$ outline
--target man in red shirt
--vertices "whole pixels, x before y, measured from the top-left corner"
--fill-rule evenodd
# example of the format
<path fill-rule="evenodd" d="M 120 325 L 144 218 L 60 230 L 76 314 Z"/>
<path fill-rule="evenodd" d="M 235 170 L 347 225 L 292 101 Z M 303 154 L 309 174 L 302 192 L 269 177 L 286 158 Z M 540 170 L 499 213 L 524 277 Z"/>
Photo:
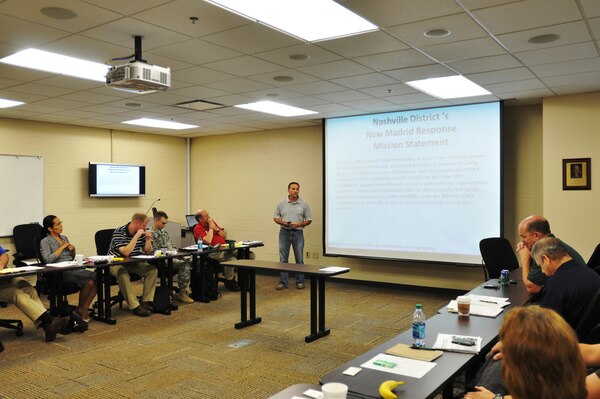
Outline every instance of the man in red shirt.
<path fill-rule="evenodd" d="M 221 227 L 212 219 L 207 211 L 202 209 L 195 212 L 195 217 L 198 222 L 194 228 L 194 237 L 197 241 L 200 237 L 204 244 L 214 246 L 220 244 L 226 244 L 226 234 L 225 229 Z M 234 271 L 233 267 L 224 267 L 225 284 L 226 288 L 232 291 L 239 291 L 240 289 L 234 275 Z M 228 251 L 222 251 L 220 252 L 215 252 L 208 255 L 211 258 L 220 262 L 238 259 L 235 253 Z"/>

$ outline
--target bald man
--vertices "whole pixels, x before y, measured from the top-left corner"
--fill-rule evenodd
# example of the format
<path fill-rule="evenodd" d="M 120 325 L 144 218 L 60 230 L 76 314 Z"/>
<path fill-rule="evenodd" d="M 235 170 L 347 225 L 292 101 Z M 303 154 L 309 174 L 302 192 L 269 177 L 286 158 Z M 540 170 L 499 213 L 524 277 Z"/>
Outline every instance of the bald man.
<path fill-rule="evenodd" d="M 543 217 L 539 215 L 532 215 L 522 220 L 518 227 L 518 232 L 521 239 L 517 246 L 516 251 L 518 252 L 522 269 L 524 283 L 528 292 L 534 294 L 539 293 L 549 277 L 544 275 L 540 267 L 531 256 L 531 250 L 534 244 L 543 238 L 548 237 L 555 237 L 551 232 L 549 222 Z M 569 256 L 582 264 L 586 263 L 577 251 L 563 242 Z"/>

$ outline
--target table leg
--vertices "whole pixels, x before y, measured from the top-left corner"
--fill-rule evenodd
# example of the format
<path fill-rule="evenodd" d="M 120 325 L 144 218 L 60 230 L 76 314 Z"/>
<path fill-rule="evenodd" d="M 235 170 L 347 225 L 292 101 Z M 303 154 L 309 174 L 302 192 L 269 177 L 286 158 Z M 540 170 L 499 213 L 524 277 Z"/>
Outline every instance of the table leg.
<path fill-rule="evenodd" d="M 235 324 L 235 328 L 238 329 L 244 328 L 261 322 L 262 318 L 256 316 L 256 294 L 255 271 L 252 269 L 240 268 L 238 271 L 238 276 L 240 280 L 240 299 L 241 321 Z M 250 296 L 250 319 L 248 319 L 248 292 Z M 249 286 L 249 292 L 247 291 Z"/>
<path fill-rule="evenodd" d="M 326 336 L 330 334 L 330 330 L 325 328 L 325 278 L 322 276 L 310 275 L 311 283 L 311 306 L 311 334 L 305 337 L 305 342 L 309 343 Z M 317 319 L 318 321 L 318 329 L 317 326 Z"/>
<path fill-rule="evenodd" d="M 110 304 L 111 300 L 110 293 L 110 274 L 109 270 L 110 266 L 106 266 L 104 267 L 97 267 L 96 271 L 97 275 L 98 308 L 98 315 L 91 316 L 96 320 L 109 324 L 114 325 L 117 321 L 111 318 L 111 308 Z"/>
<path fill-rule="evenodd" d="M 174 304 L 173 291 L 173 265 L 174 261 L 173 258 L 168 258 L 167 261 L 167 286 L 169 294 L 169 299 L 170 309 L 173 310 L 178 310 L 178 306 Z"/>

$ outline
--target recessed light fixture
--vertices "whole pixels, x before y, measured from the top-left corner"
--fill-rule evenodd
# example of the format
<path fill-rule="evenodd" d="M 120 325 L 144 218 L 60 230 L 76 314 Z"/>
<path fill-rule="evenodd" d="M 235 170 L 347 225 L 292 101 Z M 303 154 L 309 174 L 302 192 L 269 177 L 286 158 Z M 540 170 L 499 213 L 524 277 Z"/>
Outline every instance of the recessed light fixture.
<path fill-rule="evenodd" d="M 0 62 L 7 64 L 59 74 L 65 75 L 102 82 L 106 81 L 106 73 L 108 72 L 109 66 L 103 64 L 80 59 L 40 50 L 30 48 L 0 59 Z"/>
<path fill-rule="evenodd" d="M 305 115 L 313 114 L 317 114 L 317 112 L 304 109 L 270 101 L 259 101 L 252 103 L 236 105 L 234 106 L 236 107 L 266 113 L 287 117 Z"/>
<path fill-rule="evenodd" d="M 142 118 L 133 120 L 121 122 L 125 124 L 144 126 L 149 127 L 179 130 L 194 128 L 199 127 L 196 125 L 192 125 L 169 121 L 159 120 L 148 118 Z"/>
<path fill-rule="evenodd" d="M 50 18 L 60 20 L 68 20 L 76 18 L 78 16 L 76 12 L 65 8 L 59 7 L 45 7 L 40 9 L 40 13 Z"/>
<path fill-rule="evenodd" d="M 24 102 L 0 98 L 0 108 L 8 108 L 18 106 L 24 104 Z"/>
<path fill-rule="evenodd" d="M 141 105 L 142 104 L 133 102 L 129 102 L 124 104 L 125 106 L 134 108 L 137 107 L 141 107 Z"/>
<path fill-rule="evenodd" d="M 277 97 L 280 95 L 276 93 L 267 93 L 266 96 L 269 97 Z"/>
<path fill-rule="evenodd" d="M 536 44 L 541 44 L 550 43 L 556 41 L 560 39 L 560 36 L 557 34 L 545 34 L 541 35 L 535 36 L 529 39 L 528 40 L 529 43 Z"/>
<path fill-rule="evenodd" d="M 447 29 L 432 29 L 423 33 L 424 36 L 429 37 L 435 38 L 449 36 L 451 33 L 451 31 Z"/>
<path fill-rule="evenodd" d="M 459 98 L 486 95 L 492 94 L 489 91 L 460 75 L 446 77 L 434 78 L 406 82 L 406 84 L 426 93 L 439 98 L 444 99 Z"/>
<path fill-rule="evenodd" d="M 310 59 L 310 55 L 302 54 L 292 54 L 294 55 L 290 55 L 289 58 L 295 61 L 302 61 Z"/>
<path fill-rule="evenodd" d="M 254 21 L 259 22 L 293 36 L 309 41 L 327 40 L 340 37 L 364 33 L 378 29 L 378 27 L 332 0 L 310 0 L 292 1 L 270 0 L 206 0 L 206 1 Z"/>
<path fill-rule="evenodd" d="M 294 77 L 290 76 L 286 76 L 285 75 L 281 76 L 277 76 L 273 77 L 273 80 L 280 82 L 289 82 L 294 80 Z"/>

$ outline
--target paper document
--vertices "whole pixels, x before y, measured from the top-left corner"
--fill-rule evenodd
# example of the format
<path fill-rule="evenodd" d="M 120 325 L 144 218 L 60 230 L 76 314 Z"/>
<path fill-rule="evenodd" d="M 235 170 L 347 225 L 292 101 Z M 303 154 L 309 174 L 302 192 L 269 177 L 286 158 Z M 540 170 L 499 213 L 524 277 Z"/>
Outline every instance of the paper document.
<path fill-rule="evenodd" d="M 476 304 L 495 305 L 502 307 L 507 307 L 510 303 L 508 298 L 501 298 L 492 296 L 476 295 L 470 294 L 468 295 L 471 299 L 471 304 L 476 303 Z"/>
<path fill-rule="evenodd" d="M 481 349 L 482 338 L 473 336 L 465 336 L 453 334 L 443 334 L 439 333 L 437 338 L 433 346 L 434 349 L 445 351 L 475 354 L 479 353 Z M 475 341 L 475 345 L 471 346 L 467 346 L 458 344 L 452 342 L 455 337 L 462 338 L 471 339 Z"/>
<path fill-rule="evenodd" d="M 102 261 L 106 261 L 110 262 L 115 257 L 112 255 L 97 255 L 95 256 L 88 256 L 87 259 L 94 262 Z"/>
<path fill-rule="evenodd" d="M 151 259 L 156 258 L 155 256 L 151 255 L 137 255 L 135 256 L 131 256 L 132 259 Z"/>
<path fill-rule="evenodd" d="M 5 268 L 1 270 L 0 269 L 0 274 L 6 274 L 23 272 L 30 271 L 42 270 L 43 268 L 44 267 L 36 266 L 23 266 L 21 267 L 9 268 Z"/>
<path fill-rule="evenodd" d="M 58 267 L 62 267 L 75 266 L 77 265 L 76 261 L 61 261 L 63 262 L 51 263 L 47 264 L 47 266 Z"/>
<path fill-rule="evenodd" d="M 244 245 L 248 245 L 263 244 L 263 243 L 264 242 L 260 241 L 244 240 L 240 242 L 242 243 L 240 244 Z"/>
<path fill-rule="evenodd" d="M 183 248 L 182 249 L 190 251 L 197 251 L 198 249 L 197 245 L 191 245 Z M 208 245 L 203 244 L 203 249 L 205 249 L 209 247 Z"/>
<path fill-rule="evenodd" d="M 327 267 L 319 269 L 319 271 L 324 272 L 337 272 L 349 270 L 349 268 L 345 267 L 341 267 L 329 266 L 331 267 Z"/>
<path fill-rule="evenodd" d="M 361 365 L 361 367 L 402 375 L 414 378 L 421 378 L 437 365 L 436 363 L 410 359 L 394 356 L 383 354 L 379 354 Z M 373 363 L 383 360 L 383 363 L 394 364 L 394 367 L 386 367 L 377 365 Z"/>

